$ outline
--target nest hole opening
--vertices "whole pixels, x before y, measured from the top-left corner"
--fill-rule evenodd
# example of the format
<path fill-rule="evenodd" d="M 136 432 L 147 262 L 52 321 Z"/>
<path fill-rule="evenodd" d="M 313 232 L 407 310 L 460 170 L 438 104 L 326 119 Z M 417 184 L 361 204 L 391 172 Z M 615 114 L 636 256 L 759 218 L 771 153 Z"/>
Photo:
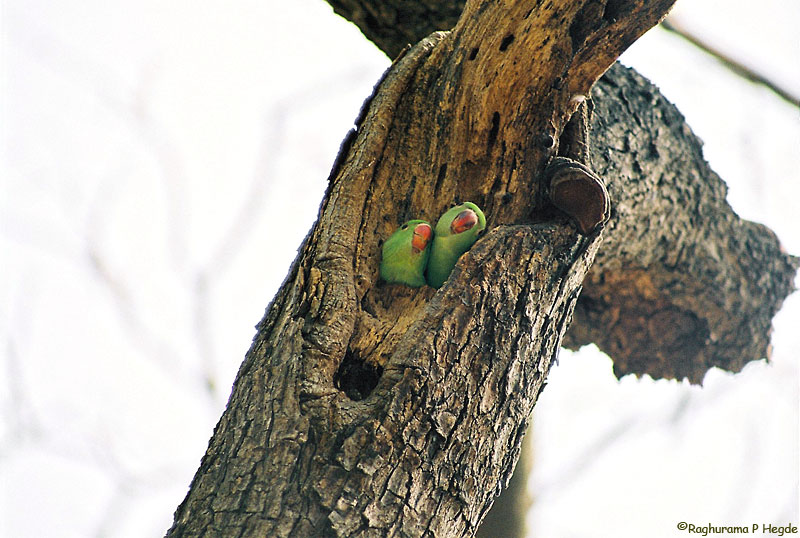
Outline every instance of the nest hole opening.
<path fill-rule="evenodd" d="M 348 349 L 333 379 L 335 387 L 344 392 L 347 397 L 354 401 L 359 401 L 365 399 L 375 388 L 382 374 L 383 370 L 381 366 L 371 364 L 364 361 L 356 351 L 349 348 Z"/>

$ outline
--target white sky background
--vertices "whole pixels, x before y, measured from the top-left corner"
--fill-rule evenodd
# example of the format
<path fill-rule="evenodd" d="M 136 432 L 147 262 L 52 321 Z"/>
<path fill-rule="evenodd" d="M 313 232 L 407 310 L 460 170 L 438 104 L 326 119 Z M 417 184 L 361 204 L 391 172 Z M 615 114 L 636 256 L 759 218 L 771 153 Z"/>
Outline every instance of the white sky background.
<path fill-rule="evenodd" d="M 197 467 L 263 311 L 283 279 L 301 241 L 313 223 L 338 146 L 389 60 L 321 0 L 161 2 L 8 0 L 2 8 L 2 188 L 0 194 L 0 537 L 134 537 L 163 535 Z M 800 298 L 795 293 L 775 320 L 773 363 L 753 362 L 739 375 L 710 371 L 703 389 L 676 382 L 612 378 L 610 359 L 588 348 L 576 354 L 563 353 L 535 413 L 535 471 L 531 484 L 537 503 L 530 517 L 538 538 L 678 536 L 677 522 L 720 525 L 800 522 L 798 511 L 798 377 Z M 768 91 L 743 81 L 670 33 L 653 30 L 622 58 L 652 79 L 679 108 L 702 139 L 711 165 L 730 184 L 729 200 L 741 215 L 770 225 L 790 253 L 800 255 L 800 124 L 798 112 Z M 800 4 L 791 0 L 738 1 L 682 0 L 674 11 L 681 21 L 727 52 L 798 92 L 800 85 L 800 43 L 793 25 L 800 21 Z"/>

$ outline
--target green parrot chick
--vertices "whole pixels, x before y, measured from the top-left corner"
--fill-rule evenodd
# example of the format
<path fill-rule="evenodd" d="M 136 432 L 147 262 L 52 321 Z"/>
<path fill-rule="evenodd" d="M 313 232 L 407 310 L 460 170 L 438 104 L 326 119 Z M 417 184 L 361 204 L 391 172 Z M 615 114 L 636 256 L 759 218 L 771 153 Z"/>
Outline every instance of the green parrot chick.
<path fill-rule="evenodd" d="M 443 214 L 437 223 L 430 258 L 427 269 L 427 283 L 434 288 L 439 288 L 447 279 L 460 256 L 472 246 L 486 226 L 485 216 L 478 206 L 470 202 L 466 202 L 452 208 Z"/>
<path fill-rule="evenodd" d="M 413 287 L 419 287 L 426 284 L 424 273 L 430 253 L 430 244 L 433 233 L 430 224 L 423 220 L 410 220 L 393 233 L 383 245 L 380 269 L 380 277 L 384 280 L 391 283 L 401 283 Z"/>

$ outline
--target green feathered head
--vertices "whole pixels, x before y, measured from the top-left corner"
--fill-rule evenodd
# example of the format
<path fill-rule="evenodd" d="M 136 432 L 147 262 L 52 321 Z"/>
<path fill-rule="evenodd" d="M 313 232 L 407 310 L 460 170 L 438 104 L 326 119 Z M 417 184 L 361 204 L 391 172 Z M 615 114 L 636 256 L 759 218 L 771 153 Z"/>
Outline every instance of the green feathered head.
<path fill-rule="evenodd" d="M 424 272 L 427 265 L 431 249 L 431 242 L 433 231 L 429 223 L 423 220 L 410 220 L 393 233 L 383 244 L 380 268 L 380 277 L 384 280 L 391 283 L 401 283 L 413 287 L 419 287 L 425 284 Z"/>
<path fill-rule="evenodd" d="M 438 288 L 445 282 L 460 256 L 470 248 L 485 229 L 486 225 L 485 216 L 478 206 L 470 202 L 466 202 L 450 209 L 441 216 L 436 225 L 432 249 L 426 274 L 427 283 L 434 288 Z"/>

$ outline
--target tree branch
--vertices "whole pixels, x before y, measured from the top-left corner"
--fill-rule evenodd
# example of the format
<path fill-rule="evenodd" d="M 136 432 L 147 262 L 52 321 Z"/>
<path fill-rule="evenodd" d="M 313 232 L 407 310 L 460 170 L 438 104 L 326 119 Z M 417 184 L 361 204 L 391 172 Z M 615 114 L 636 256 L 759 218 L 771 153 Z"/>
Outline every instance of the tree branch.
<path fill-rule="evenodd" d="M 769 356 L 770 322 L 791 290 L 800 259 L 785 254 L 773 232 L 764 226 L 740 219 L 726 202 L 727 187 L 702 158 L 701 142 L 690 132 L 681 114 L 649 82 L 632 70 L 616 64 L 595 87 L 593 97 L 596 107 L 591 126 L 594 168 L 605 178 L 614 206 L 602 248 L 584 286 L 565 345 L 575 347 L 594 342 L 614 359 L 615 374 L 633 373 L 701 382 L 706 371 L 714 366 L 737 372 L 749 361 Z"/>
<path fill-rule="evenodd" d="M 546 219 L 547 198 L 541 172 L 557 152 L 559 135 L 579 100 L 628 43 L 658 21 L 673 1 L 614 1 L 613 18 L 595 2 L 530 3 L 521 1 L 493 2 L 471 2 L 453 31 L 430 36 L 396 59 L 343 148 L 317 222 L 261 325 L 238 375 L 231 398 L 183 504 L 178 508 L 169 536 L 204 534 L 283 536 L 471 536 L 513 469 L 529 416 L 567 326 L 579 290 L 600 243 L 600 235 L 582 236 L 558 213 Z M 457 198 L 474 200 L 489 216 L 491 230 L 459 262 L 440 290 L 409 288 L 377 282 L 380 244 L 401 223 L 415 216 L 432 220 Z M 356 378 L 341 375 L 344 365 L 365 367 Z"/>
<path fill-rule="evenodd" d="M 653 85 L 630 70 L 615 65 L 591 94 L 597 108 L 592 125 L 593 162 L 608 184 L 615 207 L 601 253 L 585 286 L 564 345 L 571 347 L 594 343 L 613 358 L 617 375 L 631 373 L 690 380 L 698 384 L 708 369 L 714 366 L 738 372 L 747 362 L 769 356 L 770 321 L 791 291 L 799 260 L 783 252 L 774 234 L 765 227 L 740 219 L 725 201 L 726 186 L 702 158 L 701 145 L 678 112 Z M 459 3 L 447 2 L 328 0 L 336 12 L 357 24 L 365 36 L 391 56 L 410 40 L 423 37 L 428 31 L 452 27 Z M 625 11 L 624 4 L 607 4 L 603 18 L 610 21 Z M 597 16 L 597 3 L 587 1 L 581 13 Z M 358 17 L 368 9 L 370 17 Z"/>
<path fill-rule="evenodd" d="M 465 0 L 437 0 L 433 2 L 422 0 L 380 0 L 373 2 L 369 0 L 326 0 L 333 8 L 335 12 L 347 20 L 352 22 L 364 33 L 365 37 L 374 43 L 391 58 L 395 58 L 406 47 L 416 43 L 436 31 L 449 31 L 455 26 L 464 8 Z"/>
<path fill-rule="evenodd" d="M 747 80 L 764 86 L 788 103 L 796 107 L 800 107 L 800 96 L 787 89 L 768 77 L 756 71 L 702 39 L 674 20 L 674 16 L 661 22 L 662 28 L 679 36 L 707 54 L 713 57 L 733 72 Z"/>

